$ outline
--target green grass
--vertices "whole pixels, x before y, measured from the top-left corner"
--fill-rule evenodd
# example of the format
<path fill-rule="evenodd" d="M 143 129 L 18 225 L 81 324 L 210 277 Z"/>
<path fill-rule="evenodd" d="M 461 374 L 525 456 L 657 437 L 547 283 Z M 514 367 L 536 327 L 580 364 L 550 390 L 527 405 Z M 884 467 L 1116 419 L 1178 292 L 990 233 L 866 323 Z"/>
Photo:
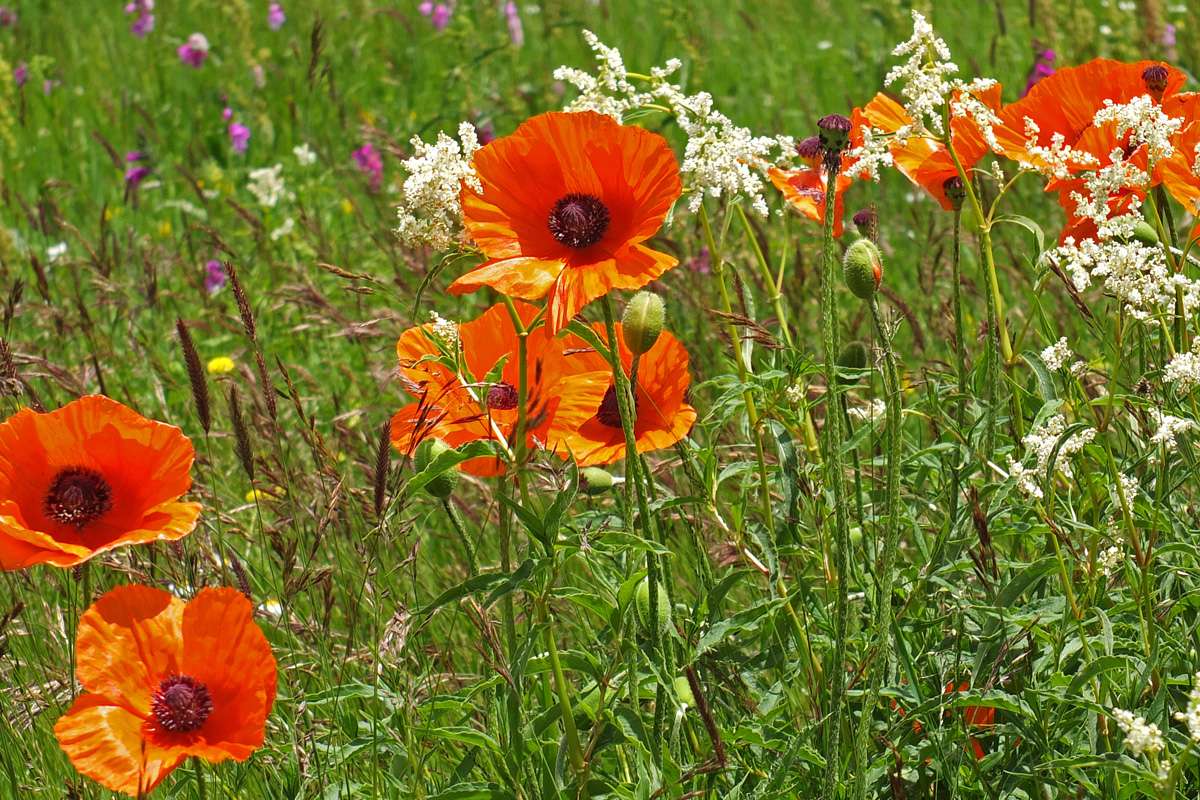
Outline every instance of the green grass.
<path fill-rule="evenodd" d="M 0 295 L 6 298 L 3 333 L 24 384 L 0 383 L 3 416 L 26 404 L 25 386 L 48 408 L 97 391 L 186 430 L 198 447 L 193 498 L 205 504 L 200 528 L 180 545 L 118 550 L 76 571 L 44 567 L 0 575 L 0 797 L 109 797 L 70 767 L 51 730 L 71 701 L 74 628 L 80 614 L 104 589 L 131 581 L 188 593 L 223 581 L 218 545 L 237 555 L 280 666 L 279 695 L 264 748 L 244 764 L 184 766 L 155 795 L 167 798 L 814 798 L 829 771 L 829 679 L 811 679 L 806 648 L 824 676 L 845 668 L 850 679 L 843 775 L 864 769 L 871 798 L 1153 797 L 1152 770 L 1126 753 L 1109 708 L 1128 708 L 1160 725 L 1183 769 L 1176 797 L 1200 792 L 1200 769 L 1179 722 L 1199 653 L 1196 448 L 1185 435 L 1177 453 L 1152 461 L 1150 407 L 1194 418 L 1194 398 L 1171 396 L 1160 381 L 1163 341 L 1144 327 L 1119 344 L 1113 336 L 1117 304 L 1094 291 L 1083 298 L 1098 322 L 1088 323 L 1056 278 L 1037 265 L 1040 245 L 1025 227 L 1000 227 L 995 248 L 1017 357 L 995 385 L 983 365 L 985 298 L 974 236 L 963 247 L 969 386 L 966 418 L 958 422 L 950 296 L 951 218 L 896 175 L 852 189 L 847 210 L 876 203 L 886 261 L 884 314 L 897 322 L 905 407 L 894 657 L 887 667 L 865 766 L 851 757 L 883 535 L 884 443 L 880 430 L 856 424 L 850 439 L 850 626 L 845 665 L 833 663 L 836 583 L 820 461 L 804 445 L 804 412 L 824 420 L 819 323 L 820 229 L 786 213 L 761 225 L 767 263 L 788 266 L 783 293 L 797 346 L 785 349 L 749 244 L 727 206 L 709 203 L 736 279 L 735 309 L 762 327 L 750 384 L 764 425 L 775 537 L 761 511 L 753 437 L 719 307 L 716 277 L 679 267 L 661 282 L 670 327 L 690 349 L 698 425 L 678 448 L 653 454 L 658 542 L 623 529 L 623 492 L 572 500 L 551 553 L 517 524 L 511 581 L 500 574 L 498 484 L 464 477 L 451 501 L 477 545 L 481 576 L 473 576 L 442 504 L 406 486 L 413 468 L 393 453 L 382 516 L 373 508 L 379 430 L 407 399 L 395 375 L 395 339 L 431 310 L 467 320 L 494 298 L 452 298 L 443 291 L 456 266 L 433 278 L 417 307 L 417 290 L 439 260 L 393 237 L 397 188 L 413 134 L 428 140 L 466 118 L 508 134 L 524 117 L 563 105 L 549 74 L 560 64 L 591 68 L 582 27 L 621 49 L 631 70 L 681 57 L 688 89 L 711 91 L 722 111 L 759 134 L 807 135 L 820 115 L 860 105 L 881 88 L 893 45 L 909 36 L 908 9 L 896 3 L 642 1 L 522 3 L 526 45 L 511 47 L 497 3 L 462 0 L 447 31 L 435 34 L 410 2 L 288 2 L 284 29 L 268 31 L 265 2 L 160 2 L 157 30 L 135 40 L 118 4 L 20 2 L 20 25 L 0 33 Z M 1030 66 L 1033 37 L 1056 48 L 1061 66 L 1096 56 L 1149 57 L 1141 15 L 1092 2 L 1030 3 L 934 2 L 931 16 L 967 73 L 998 77 L 1014 100 Z M 1112 420 L 1042 505 L 1027 502 L 981 456 L 1001 468 L 1039 416 L 1058 408 L 1085 420 L 1102 383 L 1119 399 Z M 1115 541 L 1110 460 L 1141 483 L 1129 513 L 1139 535 L 1158 540 L 1153 560 L 1106 579 L 1095 570 L 1095 552 Z M 672 612 L 671 658 L 657 656 L 629 601 L 649 550 L 663 552 Z M 201 431 L 174 329 L 177 316 L 188 322 L 203 359 L 231 356 L 237 369 L 208 379 L 216 415 L 210 436 Z M 271 386 L 262 383 L 230 289 L 206 293 L 203 264 L 212 257 L 237 263 L 253 307 Z M 547 639 L 556 643 L 588 766 L 583 775 L 569 763 Z M 1035 221 L 1052 247 L 1062 219 L 1055 203 L 1028 178 L 1004 206 Z M 1023 358 L 1063 336 L 1090 365 L 1086 382 L 1047 373 Z M 563 462 L 541 457 L 529 471 L 531 511 L 543 514 L 571 478 Z M 150 152 L 155 173 L 133 204 L 105 147 Z M 292 198 L 264 211 L 245 188 L 249 170 L 280 163 Z M 686 262 L 705 246 L 699 219 L 680 208 L 660 242 Z M 239 465 L 225 397 L 236 387 L 251 429 L 255 481 Z M 385 152 L 385 189 L 372 195 L 349 153 L 368 139 Z M 868 310 L 839 288 L 842 338 L 875 342 Z M 1193 20 L 1164 5 L 1162 15 L 1179 26 L 1178 66 L 1200 69 L 1200 39 Z M 195 29 L 213 42 L 211 61 L 198 71 L 180 66 L 173 49 Z M 227 105 L 254 131 L 247 154 L 231 153 L 220 110 Z M 690 667 L 713 723 L 675 701 Z M 995 728 L 968 730 L 962 707 L 995 707 Z M 876 371 L 846 393 L 854 405 L 883 395 Z M 507 648 L 501 610 L 508 597 L 516 607 L 516 649 Z M 14 95 L 6 70 L 29 61 L 34 77 Z M 320 156 L 315 166 L 298 167 L 291 148 L 307 142 Z M 652 115 L 638 122 L 682 142 L 670 121 Z M 984 453 L 988 410 L 995 409 L 996 442 Z M 969 699 L 942 693 L 949 683 L 969 682 Z M 811 389 L 802 405 L 786 394 L 797 380 Z M 51 264 L 46 251 L 62 241 L 68 254 Z M 290 217 L 294 234 L 269 236 Z M 974 735 L 988 757 L 971 756 Z"/>

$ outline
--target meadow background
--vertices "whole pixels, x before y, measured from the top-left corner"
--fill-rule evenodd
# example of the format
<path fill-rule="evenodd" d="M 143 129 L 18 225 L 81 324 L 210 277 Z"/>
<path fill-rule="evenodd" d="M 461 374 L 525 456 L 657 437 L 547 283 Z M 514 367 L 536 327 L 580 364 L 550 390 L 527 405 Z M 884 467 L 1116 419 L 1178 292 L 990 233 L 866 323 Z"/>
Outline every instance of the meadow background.
<path fill-rule="evenodd" d="M 472 578 L 442 503 L 405 487 L 412 466 L 393 456 L 377 514 L 379 431 L 406 399 L 394 375 L 396 337 L 435 309 L 450 319 L 470 319 L 486 298 L 446 296 L 434 254 L 407 248 L 392 234 L 401 166 L 413 135 L 429 139 L 465 119 L 501 135 L 572 96 L 550 77 L 559 64 L 591 68 L 582 28 L 621 50 L 632 70 L 680 57 L 687 88 L 712 92 L 721 110 L 758 134 L 810 135 L 816 117 L 862 104 L 881 87 L 893 45 L 909 35 L 908 3 L 688 0 L 517 3 L 524 42 L 514 43 L 501 3 L 460 1 L 440 32 L 413 2 L 286 2 L 282 28 L 267 27 L 267 2 L 158 0 L 155 31 L 136 39 L 119 2 L 9 2 L 19 21 L 0 30 L 0 304 L 15 373 L 2 383 L 4 416 L 33 401 L 52 408 L 95 391 L 182 427 L 197 443 L 194 497 L 206 505 L 200 529 L 180 545 L 113 552 L 85 570 L 36 569 L 0 577 L 0 796 L 18 798 L 101 798 L 109 795 L 72 771 L 51 730 L 71 699 L 74 620 L 104 588 L 134 581 L 184 592 L 232 580 L 248 585 L 280 665 L 280 689 L 265 748 L 246 763 L 211 769 L 204 791 L 217 798 L 812 797 L 825 769 L 818 723 L 803 712 L 821 702 L 823 687 L 807 684 L 773 589 L 729 544 L 743 536 L 794 580 L 812 646 L 827 659 L 831 624 L 813 472 L 786 389 L 818 361 L 819 228 L 790 214 L 761 227 L 768 263 L 789 263 L 784 293 L 798 346 L 779 351 L 748 241 L 733 229 L 727 256 L 746 284 L 740 312 L 763 325 L 755 391 L 780 434 L 770 458 L 779 516 L 793 522 L 777 543 L 760 542 L 749 436 L 697 219 L 681 209 L 659 240 L 685 263 L 660 281 L 670 327 L 689 348 L 699 420 L 687 446 L 651 459 L 665 488 L 677 636 L 699 672 L 726 754 L 715 768 L 709 733 L 694 709 L 665 711 L 671 756 L 660 771 L 646 749 L 655 678 L 635 655 L 645 640 L 629 610 L 630 579 L 647 544 L 618 533 L 620 495 L 575 498 L 551 565 L 525 536 L 515 559 L 537 563 L 520 581 Z M 924 721 L 922 731 L 884 704 L 871 796 L 959 798 L 1142 797 L 1154 790 L 1099 717 L 1113 704 L 1155 712 L 1165 729 L 1199 661 L 1194 452 L 1185 444 L 1166 493 L 1139 508 L 1173 545 L 1150 580 L 1161 590 L 1152 609 L 1081 563 L 1077 590 L 1092 611 L 1081 624 L 1067 614 L 1043 521 L 1012 509 L 1008 490 L 982 485 L 984 510 L 948 502 L 943 385 L 953 373 L 947 278 L 951 218 L 897 175 L 850 190 L 848 210 L 875 203 L 887 262 L 886 291 L 906 372 L 909 415 L 897 639 L 905 644 L 885 695 Z M 922 4 L 966 74 L 998 77 L 1010 102 L 1024 85 L 1037 46 L 1055 50 L 1059 67 L 1100 55 L 1129 59 L 1167 57 L 1191 75 L 1200 67 L 1200 29 L 1185 3 L 974 0 Z M 1091 330 L 1061 286 L 1036 269 L 1037 237 L 1015 226 L 998 235 L 999 264 L 1018 353 Z M 596 731 L 591 772 L 581 778 L 566 763 L 543 644 L 548 609 L 586 737 Z M 524 753 L 511 748 L 497 607 L 508 590 L 520 618 Z M 464 478 L 451 502 L 477 541 L 483 573 L 497 573 L 495 486 Z M 208 375 L 215 412 L 210 434 L 200 429 L 174 329 L 185 319 L 204 359 L 231 358 L 233 370 Z M 988 688 L 998 724 L 986 732 L 987 760 L 973 759 L 962 700 L 939 697 L 949 680 Z M 271 386 L 264 385 L 229 287 L 205 286 L 210 259 L 236 263 L 250 299 Z M 1103 474 L 1079 468 L 1079 514 L 1066 525 L 1082 551 L 1100 540 Z M 1055 240 L 1062 214 L 1032 181 L 1008 200 Z M 250 171 L 279 164 L 287 195 L 266 209 L 247 188 Z M 963 250 L 969 330 L 978 331 L 984 307 L 973 247 Z M 645 688 L 638 708 L 606 697 L 610 680 L 635 663 Z M 181 65 L 174 49 L 198 30 L 213 48 L 202 69 Z M 375 191 L 350 154 L 368 142 L 382 155 L 383 182 Z M 182 768 L 156 794 L 162 797 L 202 797 L 195 770 Z M 251 435 L 249 460 L 233 439 L 228 396 L 235 389 Z M 153 173 L 127 193 L 125 152 L 146 152 Z M 880 451 L 879 433 L 863 425 L 856 446 L 870 477 Z M 232 152 L 224 108 L 252 132 L 245 154 Z M 998 464 L 1038 409 L 1026 401 L 1027 420 L 1004 424 Z M 870 339 L 868 317 L 847 304 L 844 336 Z M 1011 390 L 1036 399 L 1039 375 L 1019 366 Z M 651 116 L 639 122 L 679 143 L 673 125 Z M 990 520 L 994 547 L 981 545 L 979 514 Z M 1196 794 L 1200 776 L 1193 765 L 1179 791 Z M 857 528 L 856 547 L 868 547 L 875 523 Z M 547 470 L 537 486 L 550 491 L 562 477 Z M 307 166 L 292 151 L 305 144 L 317 155 Z M 10 78 L 20 64 L 29 69 L 22 88 Z M 217 559 L 217 540 L 237 559 Z"/>

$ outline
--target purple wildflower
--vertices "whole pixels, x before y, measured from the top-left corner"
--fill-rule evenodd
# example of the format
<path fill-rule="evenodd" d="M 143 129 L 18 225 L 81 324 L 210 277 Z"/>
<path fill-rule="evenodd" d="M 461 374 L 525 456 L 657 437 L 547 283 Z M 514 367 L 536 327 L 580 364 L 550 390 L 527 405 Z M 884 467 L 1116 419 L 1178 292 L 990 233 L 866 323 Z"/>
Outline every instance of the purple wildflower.
<path fill-rule="evenodd" d="M 13 70 L 13 79 L 16 85 L 19 87 L 23 86 L 28 80 L 28 65 L 24 62 L 20 62 Z"/>
<path fill-rule="evenodd" d="M 188 38 L 186 42 L 177 49 L 177 53 L 181 62 L 194 68 L 200 68 L 206 60 L 209 50 L 209 44 L 207 39 L 202 33 L 193 33 Z"/>
<path fill-rule="evenodd" d="M 231 122 L 228 127 L 228 133 L 233 151 L 241 155 L 246 152 L 251 135 L 250 129 L 239 122 Z"/>
<path fill-rule="evenodd" d="M 16 11 L 6 6 L 0 6 L 0 28 L 12 27 L 16 25 L 18 18 Z"/>
<path fill-rule="evenodd" d="M 205 289 L 210 295 L 215 293 L 225 286 L 226 282 L 226 274 L 220 260 L 212 259 L 205 264 L 206 274 L 204 283 Z"/>
<path fill-rule="evenodd" d="M 504 11 L 508 30 L 511 42 L 518 47 L 522 46 L 524 42 L 524 37 L 522 21 L 516 3 L 511 0 L 504 5 Z"/>
<path fill-rule="evenodd" d="M 226 121 L 230 121 L 233 116 L 233 110 L 227 106 L 222 109 L 222 119 Z"/>
<path fill-rule="evenodd" d="M 1056 58 L 1056 51 L 1049 49 L 1037 51 L 1036 61 L 1029 74 L 1025 88 L 1021 95 L 1023 97 L 1028 94 L 1037 83 L 1055 73 L 1054 63 Z"/>
<path fill-rule="evenodd" d="M 441 31 L 446 28 L 449 23 L 453 10 L 447 3 L 437 3 L 434 8 L 431 17 L 431 23 L 436 31 Z"/>
<path fill-rule="evenodd" d="M 1168 23 L 1164 27 L 1161 37 L 1161 44 L 1167 48 L 1172 48 L 1176 46 L 1177 42 L 1177 30 L 1175 25 Z"/>
<path fill-rule="evenodd" d="M 61 85 L 61 81 L 49 78 L 44 78 L 42 89 L 45 96 L 50 96 L 54 89 Z"/>
<path fill-rule="evenodd" d="M 286 21 L 286 16 L 283 8 L 281 4 L 277 2 L 273 2 L 269 4 L 267 19 L 269 28 L 274 31 L 280 29 Z"/>
<path fill-rule="evenodd" d="M 691 270 L 699 274 L 709 274 L 711 271 L 711 258 L 709 250 L 705 247 L 702 247 L 695 256 L 686 262 L 686 266 Z"/>
<path fill-rule="evenodd" d="M 352 152 L 352 157 L 360 171 L 369 176 L 370 191 L 377 192 L 381 187 L 383 175 L 383 163 L 379 152 L 368 142 Z"/>
<path fill-rule="evenodd" d="M 130 28 L 131 33 L 139 38 L 143 37 L 154 29 L 155 18 L 153 14 L 154 0 L 133 0 L 124 7 L 125 15 L 137 14 Z"/>

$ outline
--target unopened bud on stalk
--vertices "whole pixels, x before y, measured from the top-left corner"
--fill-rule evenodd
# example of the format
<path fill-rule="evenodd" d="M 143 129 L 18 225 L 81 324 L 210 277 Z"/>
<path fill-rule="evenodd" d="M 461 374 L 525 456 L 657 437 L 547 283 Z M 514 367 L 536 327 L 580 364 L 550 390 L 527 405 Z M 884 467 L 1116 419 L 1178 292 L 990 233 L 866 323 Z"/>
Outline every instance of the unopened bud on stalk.
<path fill-rule="evenodd" d="M 638 584 L 635 595 L 636 613 L 639 621 L 644 627 L 649 628 L 650 622 L 650 590 L 648 578 L 643 578 Z M 664 586 L 660 582 L 657 587 L 657 626 L 660 634 L 664 634 L 669 630 L 671 623 L 671 611 L 669 607 L 667 593 Z"/>
<path fill-rule="evenodd" d="M 838 368 L 853 371 L 861 371 L 867 369 L 869 355 L 867 347 L 862 341 L 851 341 L 843 347 L 836 361 Z M 853 379 L 847 378 L 845 382 L 852 382 Z"/>
<path fill-rule="evenodd" d="M 651 292 L 643 291 L 637 293 L 627 304 L 622 319 L 622 326 L 625 343 L 634 355 L 644 355 L 653 347 L 662 332 L 665 315 L 663 299 Z"/>
<path fill-rule="evenodd" d="M 943 187 L 946 196 L 955 210 L 960 210 L 966 195 L 965 185 L 960 177 L 955 176 L 948 179 L 944 182 Z"/>
<path fill-rule="evenodd" d="M 1159 238 L 1157 233 L 1153 227 L 1147 222 L 1143 220 L 1137 223 L 1133 233 L 1133 238 L 1142 243 L 1151 246 L 1155 246 L 1159 244 Z"/>
<path fill-rule="evenodd" d="M 580 488 L 588 495 L 597 495 L 605 493 L 614 485 L 614 477 L 606 471 L 597 467 L 587 467 L 580 472 Z"/>
<path fill-rule="evenodd" d="M 858 211 L 853 215 L 852 220 L 860 236 L 873 240 L 876 238 L 878 223 L 878 215 L 876 209 L 872 206 L 868 206 Z"/>
<path fill-rule="evenodd" d="M 843 275 L 845 283 L 856 296 L 863 299 L 870 299 L 879 288 L 882 278 L 882 261 L 879 249 L 874 243 L 867 239 L 858 239 L 846 251 L 843 264 Z"/>
<path fill-rule="evenodd" d="M 678 676 L 673 682 L 675 692 L 680 702 L 688 708 L 696 708 L 696 700 L 687 677 L 685 676 Z"/>
<path fill-rule="evenodd" d="M 826 154 L 838 154 L 842 152 L 848 143 L 852 124 L 850 119 L 840 114 L 830 114 L 819 119 L 817 123 L 821 144 Z"/>
<path fill-rule="evenodd" d="M 423 471 L 436 459 L 441 455 L 453 449 L 442 440 L 434 438 L 422 441 L 414 453 L 414 468 L 418 473 Z M 457 484 L 459 475 L 456 468 L 451 467 L 427 483 L 424 488 L 430 495 L 443 500 L 449 498 Z"/>

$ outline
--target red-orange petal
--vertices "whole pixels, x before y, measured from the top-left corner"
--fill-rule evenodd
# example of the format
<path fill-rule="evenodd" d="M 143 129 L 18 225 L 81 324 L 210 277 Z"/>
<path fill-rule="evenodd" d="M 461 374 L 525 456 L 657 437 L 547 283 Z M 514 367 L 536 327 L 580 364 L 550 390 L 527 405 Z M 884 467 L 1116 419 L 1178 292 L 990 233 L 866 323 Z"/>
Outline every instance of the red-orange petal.
<path fill-rule="evenodd" d="M 152 790 L 184 760 L 186 754 L 149 754 L 144 749 L 142 718 L 98 695 L 82 694 L 57 722 L 54 729 L 57 740 L 77 771 L 112 791 L 136 797 Z"/>

